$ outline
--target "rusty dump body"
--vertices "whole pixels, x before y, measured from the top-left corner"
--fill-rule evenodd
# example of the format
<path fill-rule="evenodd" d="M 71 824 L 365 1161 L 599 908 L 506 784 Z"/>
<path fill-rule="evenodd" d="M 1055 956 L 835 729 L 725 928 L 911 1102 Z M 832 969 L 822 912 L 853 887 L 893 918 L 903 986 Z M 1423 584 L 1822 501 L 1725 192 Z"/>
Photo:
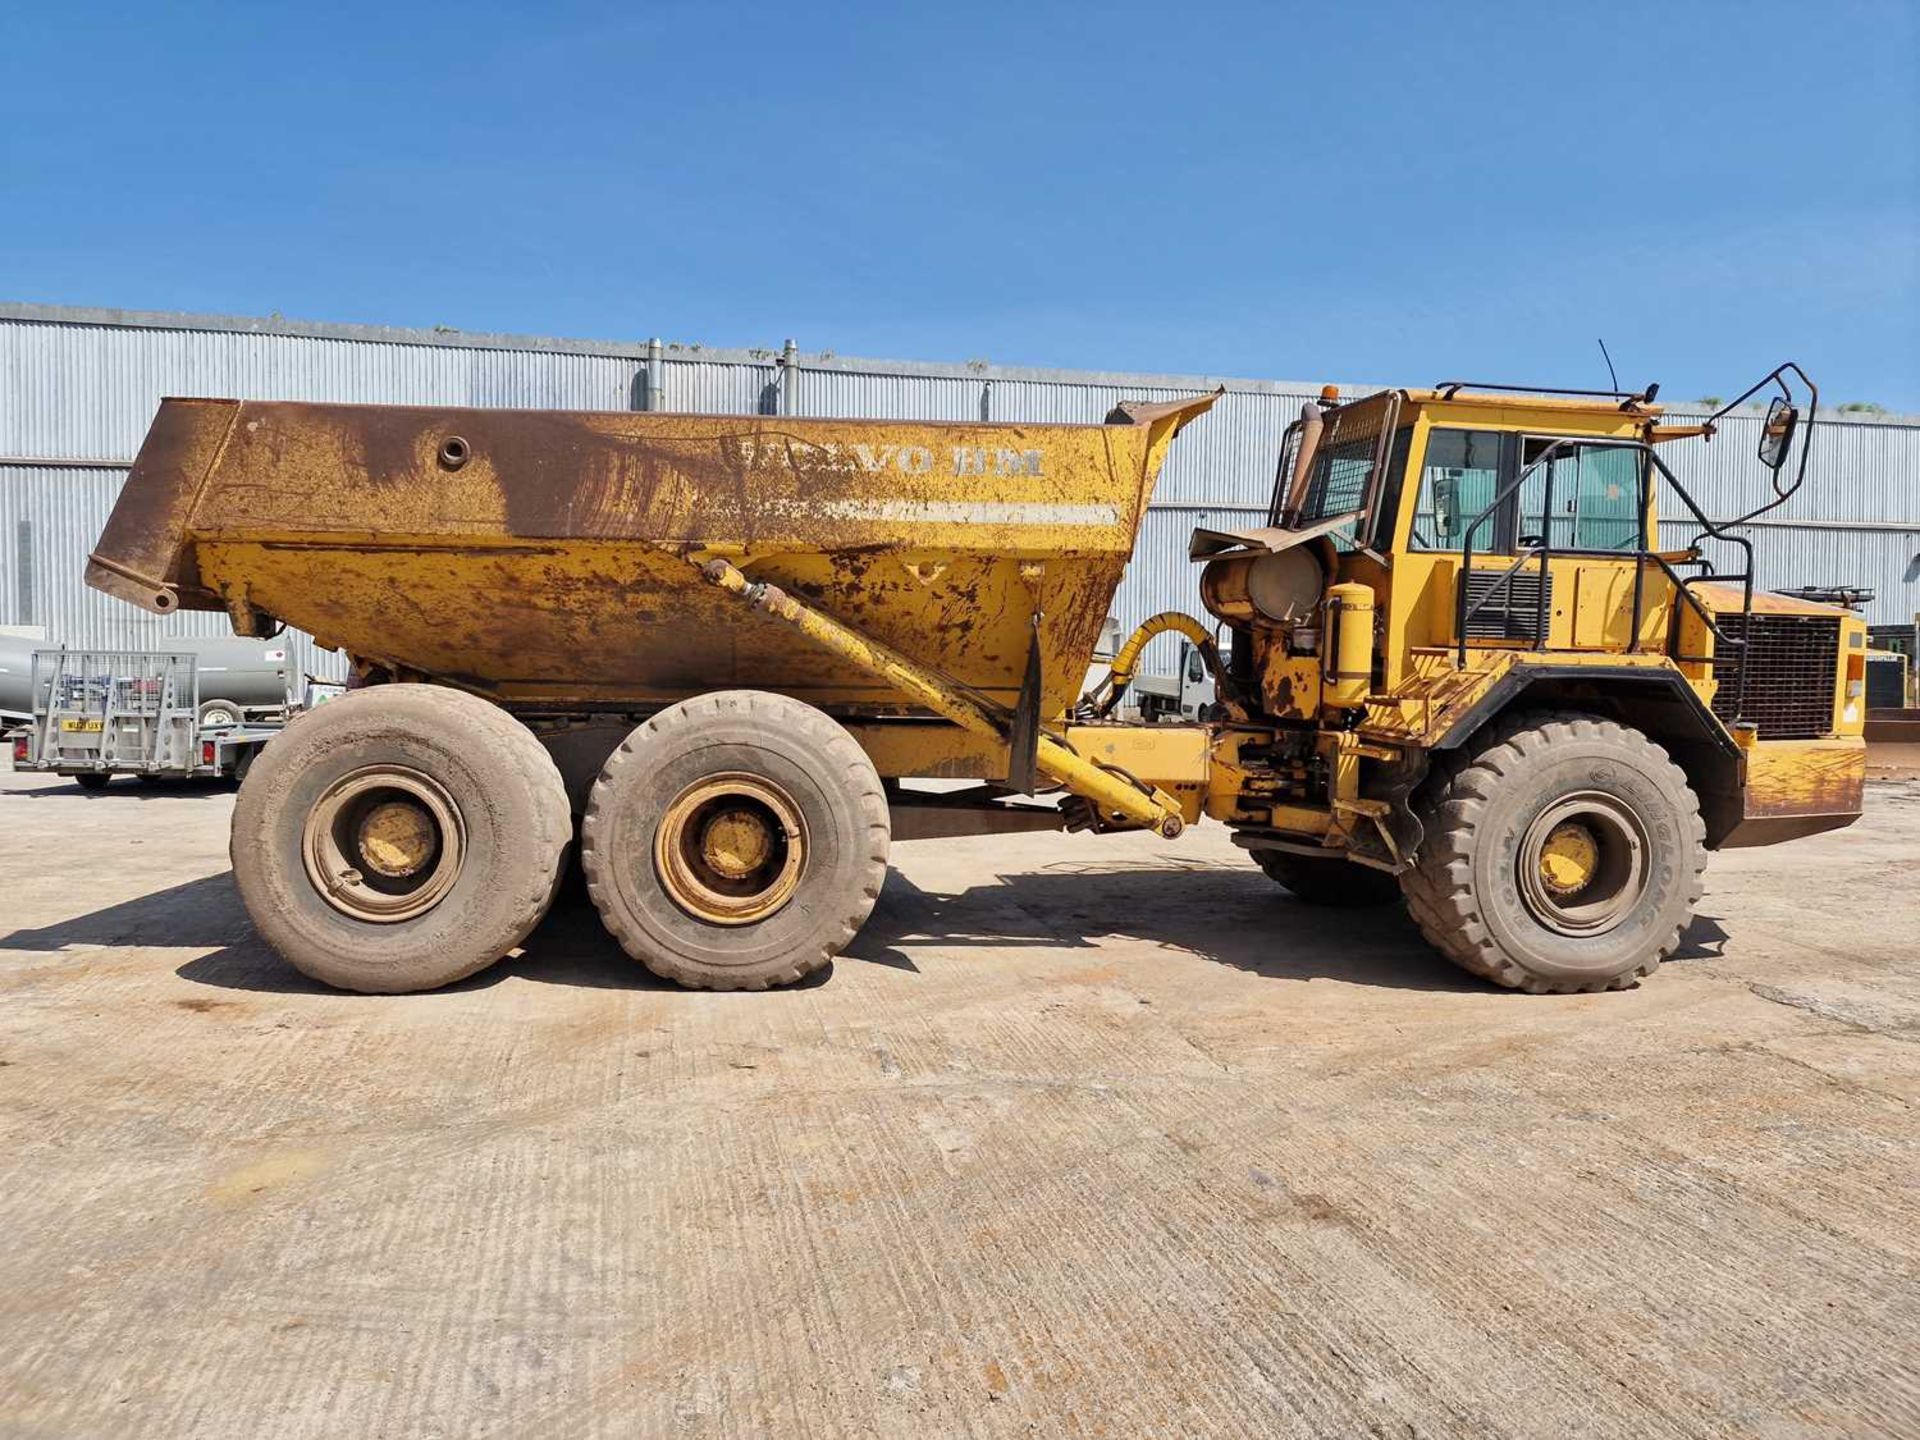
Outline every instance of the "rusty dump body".
<path fill-rule="evenodd" d="M 1021 425 L 418 408 L 165 399 L 87 571 L 88 583 L 152 610 L 225 609 L 243 633 L 280 620 L 389 673 L 453 684 L 522 710 L 646 709 L 740 685 L 784 692 L 847 719 L 914 716 L 912 701 L 704 583 L 689 559 L 727 559 L 752 581 L 776 584 L 1002 707 L 1016 704 L 1037 638 L 1043 717 L 1057 717 L 1076 699 L 1170 438 L 1213 398 L 1121 409 L 1104 425 Z M 968 737 L 941 721 L 955 754 L 916 759 L 914 771 L 964 770 Z"/>

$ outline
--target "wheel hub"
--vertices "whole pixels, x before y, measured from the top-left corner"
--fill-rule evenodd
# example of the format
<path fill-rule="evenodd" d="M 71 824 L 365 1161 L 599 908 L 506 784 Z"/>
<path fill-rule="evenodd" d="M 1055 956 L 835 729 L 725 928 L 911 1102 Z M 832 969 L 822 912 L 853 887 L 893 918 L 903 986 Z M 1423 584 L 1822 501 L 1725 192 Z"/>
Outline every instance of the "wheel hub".
<path fill-rule="evenodd" d="M 746 808 L 723 810 L 707 823 L 701 842 L 703 860 L 718 874 L 733 881 L 747 878 L 767 860 L 777 840 L 762 815 Z"/>
<path fill-rule="evenodd" d="M 1575 894 L 1591 881 L 1599 861 L 1599 847 L 1591 831 L 1579 821 L 1568 821 L 1556 826 L 1543 843 L 1540 860 L 1542 880 L 1550 892 L 1562 897 Z"/>
<path fill-rule="evenodd" d="M 425 913 L 444 899 L 459 877 L 464 862 L 466 835 L 457 805 L 439 781 L 411 767 L 384 764 L 354 771 L 331 784 L 310 808 L 301 831 L 303 860 L 310 882 L 331 907 L 353 918 L 376 923 L 396 923 Z"/>
<path fill-rule="evenodd" d="M 1516 859 L 1520 892 L 1528 911 L 1540 924 L 1563 935 L 1582 937 L 1604 933 L 1624 921 L 1650 884 L 1649 842 L 1635 811 L 1616 796 L 1596 791 L 1563 795 L 1543 808 L 1523 833 Z"/>
<path fill-rule="evenodd" d="M 397 879 L 413 875 L 430 859 L 435 841 L 432 817 L 422 806 L 407 800 L 393 800 L 374 805 L 360 821 L 357 834 L 358 847 L 368 866 L 381 875 Z"/>
<path fill-rule="evenodd" d="M 743 773 L 728 773 L 705 778 L 685 788 L 667 807 L 656 832 L 653 858 L 657 874 L 671 899 L 686 913 L 712 924 L 741 925 L 764 919 L 786 906 L 796 892 L 806 858 L 806 833 L 799 807 L 785 789 L 764 777 Z"/>

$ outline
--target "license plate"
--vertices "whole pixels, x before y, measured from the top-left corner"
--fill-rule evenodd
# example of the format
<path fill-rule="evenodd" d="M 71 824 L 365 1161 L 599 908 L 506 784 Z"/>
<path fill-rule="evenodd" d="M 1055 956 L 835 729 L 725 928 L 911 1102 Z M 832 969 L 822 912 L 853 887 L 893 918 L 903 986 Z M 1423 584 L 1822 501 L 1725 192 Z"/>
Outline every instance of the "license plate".
<path fill-rule="evenodd" d="M 97 718 L 65 718 L 60 723 L 61 732 L 79 732 L 84 733 L 101 732 L 103 728 L 103 721 Z"/>

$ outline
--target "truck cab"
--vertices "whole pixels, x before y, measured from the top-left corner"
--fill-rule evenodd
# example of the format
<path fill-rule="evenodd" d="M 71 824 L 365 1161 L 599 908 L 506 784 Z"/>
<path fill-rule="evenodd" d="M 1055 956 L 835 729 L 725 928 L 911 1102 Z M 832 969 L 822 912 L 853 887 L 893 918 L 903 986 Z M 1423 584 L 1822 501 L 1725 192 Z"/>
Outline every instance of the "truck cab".
<path fill-rule="evenodd" d="M 1853 612 L 1757 589 L 1748 542 L 1734 523 L 1705 514 L 1661 457 L 1661 446 L 1713 440 L 1726 411 L 1703 425 L 1666 425 L 1653 393 L 1573 394 L 1451 384 L 1311 404 L 1288 430 L 1265 527 L 1195 533 L 1206 607 L 1233 630 L 1238 719 L 1224 748 L 1239 761 L 1208 807 L 1296 893 L 1385 896 L 1380 876 L 1400 877 L 1430 938 L 1468 967 L 1529 988 L 1585 988 L 1628 948 L 1603 943 L 1644 898 L 1654 867 L 1722 846 L 1766 843 L 1848 824 L 1861 813 L 1866 626 Z M 1478 859 L 1460 867 L 1450 786 L 1506 791 L 1526 775 L 1538 781 L 1552 823 L 1499 836 L 1510 852 L 1491 870 Z M 1456 943 L 1483 886 L 1541 900 L 1531 916 L 1563 950 L 1585 949 L 1586 972 Z M 1769 509 L 1803 480 L 1811 402 L 1776 399 L 1760 426 L 1759 461 L 1773 476 Z M 1547 753 L 1570 755 L 1600 733 L 1595 774 L 1642 769 L 1657 782 L 1633 799 L 1595 793 L 1556 810 Z M 1327 865 L 1334 856 L 1378 873 L 1363 880 Z M 1665 843 L 1698 827 L 1698 845 Z"/>

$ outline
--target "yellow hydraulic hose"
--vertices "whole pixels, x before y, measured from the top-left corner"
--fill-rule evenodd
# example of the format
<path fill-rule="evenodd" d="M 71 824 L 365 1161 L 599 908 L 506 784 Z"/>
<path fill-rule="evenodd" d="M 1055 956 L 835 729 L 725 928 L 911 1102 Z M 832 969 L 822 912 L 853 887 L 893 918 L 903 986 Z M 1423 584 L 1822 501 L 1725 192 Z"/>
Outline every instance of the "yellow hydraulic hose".
<path fill-rule="evenodd" d="M 1140 656 L 1147 644 L 1159 635 L 1172 631 L 1183 635 L 1198 647 L 1216 683 L 1224 685 L 1223 667 L 1210 630 L 1199 620 L 1182 612 L 1168 611 L 1153 616 L 1138 627 L 1114 656 L 1104 690 L 1099 695 L 1094 707 L 1096 715 L 1106 716 L 1113 710 L 1134 678 Z"/>

